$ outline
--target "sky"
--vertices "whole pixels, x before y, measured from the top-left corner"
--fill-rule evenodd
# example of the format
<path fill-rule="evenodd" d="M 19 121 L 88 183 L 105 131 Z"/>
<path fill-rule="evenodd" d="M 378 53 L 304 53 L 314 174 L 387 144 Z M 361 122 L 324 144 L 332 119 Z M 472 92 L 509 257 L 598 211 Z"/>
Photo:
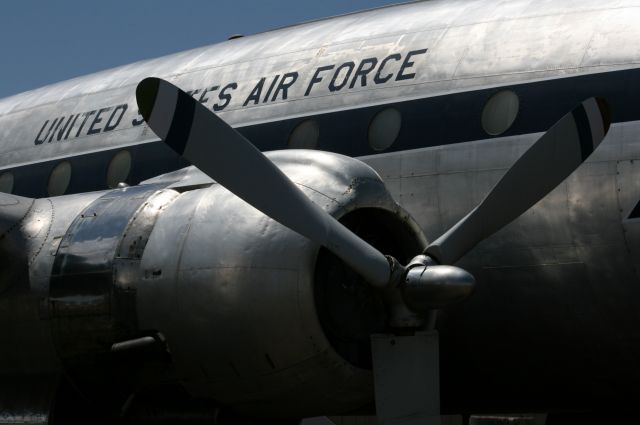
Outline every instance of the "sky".
<path fill-rule="evenodd" d="M 401 2 L 402 0 L 211 0 L 98 0 L 1 0 L 0 8 L 0 98 L 78 76 L 141 60 L 223 41 L 233 34 L 247 35 L 305 21 Z"/>

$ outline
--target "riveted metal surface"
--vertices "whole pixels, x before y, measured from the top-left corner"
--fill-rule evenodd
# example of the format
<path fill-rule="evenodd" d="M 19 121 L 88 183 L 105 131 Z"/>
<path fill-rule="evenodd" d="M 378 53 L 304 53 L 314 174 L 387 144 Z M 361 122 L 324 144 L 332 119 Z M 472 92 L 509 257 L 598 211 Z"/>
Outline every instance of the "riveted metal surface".
<path fill-rule="evenodd" d="M 140 262 L 149 237 L 159 215 L 178 195 L 178 192 L 171 190 L 161 190 L 152 194 L 131 218 L 123 234 L 113 260 L 113 291 L 118 294 L 118 301 L 114 306 L 113 317 L 123 323 L 135 323 L 137 328 L 136 306 L 135 299 L 136 283 L 141 277 Z"/>
<path fill-rule="evenodd" d="M 163 187 L 158 185 L 145 185 L 107 192 L 81 211 L 70 226 L 59 244 L 51 273 L 48 303 L 48 313 L 58 354 L 65 368 L 77 385 L 87 390 L 92 398 L 103 388 L 108 388 L 114 377 L 114 363 L 109 356 L 111 345 L 135 336 L 137 331 L 135 304 L 135 289 L 132 276 L 137 271 L 140 258 L 139 251 L 143 249 L 158 212 L 178 193 L 158 191 Z"/>
<path fill-rule="evenodd" d="M 635 166 L 630 165 L 640 151 L 636 106 L 640 2 L 636 0 L 551 2 L 470 0 L 420 2 L 286 28 L 75 79 L 0 101 L 0 169 L 22 164 L 31 171 L 31 162 L 68 156 L 107 162 L 109 149 L 158 146 L 152 133 L 139 123 L 133 103 L 133 86 L 149 74 L 164 76 L 189 91 L 237 80 L 232 102 L 220 115 L 238 127 L 271 123 L 287 136 L 298 119 L 317 118 L 320 128 L 319 148 L 363 152 L 345 132 L 345 111 L 369 121 L 377 108 L 392 105 L 403 113 L 403 125 L 395 154 L 366 158 L 385 179 L 391 194 L 414 216 L 430 239 L 438 236 L 476 204 L 520 154 L 551 119 L 551 115 L 581 95 L 605 94 L 612 97 L 617 124 L 586 166 L 520 218 L 478 246 L 461 261 L 478 277 L 478 291 L 468 303 L 440 314 L 444 407 L 453 409 L 520 407 L 525 399 L 531 408 L 601 406 L 611 401 L 627 407 L 637 403 L 639 383 L 638 288 L 635 223 L 619 223 L 638 195 Z M 135 301 L 147 329 L 163 328 L 172 334 L 184 379 L 193 393 L 218 394 L 257 409 L 258 401 L 281 395 L 295 405 L 298 382 L 318 382 L 317 405 L 337 408 L 359 404 L 363 377 L 334 352 L 312 315 L 299 318 L 284 309 L 297 299 L 299 312 L 313 310 L 300 264 L 311 264 L 314 248 L 260 216 L 217 186 L 184 193 L 160 217 L 143 254 L 141 287 L 146 301 Z M 99 194 L 37 200 L 25 222 L 24 236 L 30 279 L 5 289 L 0 300 L 0 329 L 13 343 L 0 345 L 2 368 L 27 372 L 55 366 L 47 320 L 46 299 L 54 256 L 72 218 Z M 316 68 L 427 47 L 415 80 L 387 86 L 367 85 L 348 92 L 304 92 Z M 33 143 L 38 129 L 55 118 L 76 116 L 121 104 L 129 105 L 119 130 L 82 137 L 82 143 Z M 472 130 L 479 125 L 483 102 L 508 85 L 521 97 L 521 112 L 514 122 L 515 135 L 485 140 Z M 289 98 L 258 105 L 241 106 L 259 78 L 296 70 L 301 75 Z M 322 186 L 328 196 L 307 192 L 334 212 L 373 205 L 386 209 L 388 195 L 341 203 L 349 185 L 337 190 L 310 178 L 309 187 Z M 183 190 L 212 183 L 191 168 L 177 185 Z M 166 153 L 158 147 L 157 156 L 133 164 L 149 172 Z M 127 286 L 134 268 L 122 267 L 116 278 Z M 244 343 L 261 339 L 276 341 L 247 344 L 257 354 L 237 355 Z M 409 101 L 434 98 L 429 108 L 413 109 Z M 354 120 L 353 132 L 366 140 L 366 128 Z M 263 146 L 283 147 L 287 137 L 278 137 Z M 405 150 L 461 141 L 470 142 L 436 148 Z M 93 168 L 80 175 L 95 184 Z M 275 267 L 258 254 L 273 253 Z M 313 341 L 296 345 L 304 335 L 314 335 Z M 254 281 L 280 283 L 255 288 Z M 207 281 L 221 283 L 212 289 L 198 282 Z M 212 91 L 208 107 L 220 100 Z M 203 344 L 192 336 L 210 335 Z M 48 162 L 38 169 L 46 178 Z M 337 384 L 332 370 L 345 378 Z M 206 264 L 215 254 L 220 264 Z M 207 224 L 218 229 L 200 232 Z M 234 317 L 237 307 L 245 314 Z"/>
<path fill-rule="evenodd" d="M 438 322 L 441 337 L 443 410 L 456 409 L 463 406 L 514 405 L 520 400 L 527 400 L 530 406 L 586 406 L 586 400 L 600 400 L 613 405 L 636 397 L 631 389 L 640 378 L 640 371 L 634 359 L 637 353 L 640 289 L 636 268 L 636 221 L 624 219 L 640 199 L 636 166 L 637 151 L 634 139 L 639 127 L 636 122 L 613 126 L 610 133 L 591 158 L 566 180 L 522 216 L 480 244 L 460 261 L 459 265 L 473 273 L 477 280 L 477 289 L 467 302 L 441 312 Z M 477 204 L 537 135 L 529 135 L 496 139 L 365 158 L 385 179 L 393 195 L 418 221 L 429 238 L 436 238 Z"/>
<path fill-rule="evenodd" d="M 539 80 L 636 68 L 640 53 L 634 42 L 640 35 L 637 25 L 638 0 L 562 2 L 540 4 L 533 0 L 516 0 L 506 4 L 480 0 L 461 2 L 430 1 L 416 2 L 292 26 L 142 62 L 63 82 L 0 101 L 0 137 L 5 144 L 0 168 L 8 168 L 35 158 L 51 158 L 155 141 L 156 137 L 141 123 L 134 100 L 135 84 L 150 75 L 166 78 L 191 93 L 234 126 L 289 119 L 366 106 L 393 104 L 409 99 L 424 98 L 468 90 L 511 85 Z M 375 58 L 379 71 L 385 58 L 396 57 L 386 62 L 382 74 L 391 76 L 384 84 L 375 83 L 372 72 L 365 84 L 353 77 L 344 88 L 331 90 L 330 82 L 341 63 L 357 65 Z M 41 128 L 45 136 L 54 119 L 68 123 L 72 116 L 78 121 L 70 138 L 82 137 L 82 143 L 34 143 Z M 296 75 L 295 83 L 287 91 L 265 101 L 252 101 L 251 94 L 261 80 L 264 86 L 286 74 Z M 117 130 L 87 134 L 93 119 L 101 112 L 103 119 L 99 131 L 116 111 L 123 113 Z M 398 78 L 409 52 L 417 52 L 405 74 L 416 74 L 411 78 Z M 323 66 L 333 67 L 321 74 L 322 82 L 313 82 L 314 73 Z M 79 124 L 90 112 L 92 117 L 81 130 Z M 287 136 L 298 122 L 290 122 L 284 132 Z M 447 105 L 449 114 L 457 114 L 455 103 Z M 433 132 L 444 130 L 433 120 Z M 277 147 L 285 148 L 287 141 L 284 136 Z M 51 132 L 54 139 L 69 140 Z M 140 158 L 148 168 L 153 164 Z"/>
<path fill-rule="evenodd" d="M 0 273 L 13 272 L 15 278 L 0 296 L 0 334 L 4 336 L 4 341 L 0 346 L 0 381 L 9 383 L 21 376 L 57 376 L 60 372 L 60 366 L 52 339 L 46 306 L 51 268 L 59 239 L 65 232 L 73 218 L 81 209 L 100 195 L 99 193 L 86 194 L 46 199 L 30 200 L 28 210 L 11 232 L 13 242 L 21 245 L 21 251 L 14 253 L 11 263 L 5 263 Z M 25 407 L 32 404 L 23 400 Z M 32 407 L 35 408 L 36 401 L 34 397 Z"/>
<path fill-rule="evenodd" d="M 636 159 L 622 160 L 616 162 L 616 183 L 619 215 L 624 231 L 624 235 L 626 246 L 633 261 L 633 265 L 637 275 L 640 276 L 640 217 L 637 216 L 636 207 L 640 201 L 640 160 Z"/>
<path fill-rule="evenodd" d="M 0 296 L 13 284 L 26 281 L 28 274 L 25 241 L 20 229 L 23 224 L 26 217 L 33 207 L 34 201 L 33 199 L 26 198 L 0 193 L 0 210 L 2 213 L 0 216 Z"/>
<path fill-rule="evenodd" d="M 314 272 L 319 246 L 270 219 L 217 184 L 210 187 L 183 193 L 160 215 L 147 244 L 141 263 L 143 278 L 137 285 L 137 306 L 141 328 L 157 329 L 165 335 L 181 382 L 193 395 L 215 399 L 240 411 L 260 415 L 277 415 L 285 405 L 290 415 L 352 410 L 371 401 L 373 396 L 371 372 L 353 365 L 335 351 L 328 339 L 319 320 L 314 297 Z M 320 152 L 292 150 L 268 153 L 269 157 L 316 203 L 338 218 L 351 212 L 370 209 L 386 211 L 392 219 L 405 223 L 416 250 L 425 243 L 416 226 L 391 198 L 376 173 L 360 162 L 343 156 Z"/>

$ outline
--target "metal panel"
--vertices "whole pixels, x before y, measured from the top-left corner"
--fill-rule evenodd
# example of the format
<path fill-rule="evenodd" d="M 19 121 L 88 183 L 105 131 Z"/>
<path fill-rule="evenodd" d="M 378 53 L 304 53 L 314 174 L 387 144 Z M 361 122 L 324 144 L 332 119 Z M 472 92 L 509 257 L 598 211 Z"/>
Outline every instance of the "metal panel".
<path fill-rule="evenodd" d="M 373 359 L 377 417 L 380 425 L 393 425 L 397 424 L 414 425 L 422 424 L 433 425 L 440 425 L 440 406 L 439 353 L 438 334 L 435 330 L 428 332 L 418 332 L 412 336 L 381 335 L 377 334 L 371 336 Z"/>
<path fill-rule="evenodd" d="M 624 236 L 626 247 L 631 258 L 636 275 L 640 278 L 640 217 L 631 217 L 634 210 L 640 202 L 640 160 L 625 160 L 617 161 L 616 166 L 616 183 L 618 199 L 619 215 L 624 231 Z"/>
<path fill-rule="evenodd" d="M 86 395 L 94 400 L 105 400 L 120 402 L 127 396 L 135 371 L 127 367 L 125 359 L 114 360 L 109 354 L 112 344 L 138 336 L 137 319 L 135 307 L 135 282 L 139 276 L 139 264 L 141 255 L 158 213 L 161 208 L 178 195 L 175 191 L 159 192 L 163 185 L 142 185 L 107 192 L 83 210 L 75 219 L 60 242 L 51 273 L 48 302 L 52 331 L 58 354 L 70 378 Z"/>
<path fill-rule="evenodd" d="M 473 271 L 478 283 L 476 293 L 465 303 L 442 312 L 438 321 L 441 338 L 443 374 L 443 404 L 446 409 L 452 407 L 516 405 L 519 400 L 528 400 L 529 404 L 585 405 L 587 398 L 617 403 L 611 395 L 629 394 L 632 399 L 640 371 L 634 359 L 637 355 L 640 289 L 636 268 L 638 263 L 636 246 L 640 238 L 634 221 L 622 221 L 640 200 L 637 153 L 637 123 L 612 126 L 611 133 L 590 160 L 534 207 L 503 229 L 480 244 L 461 261 L 461 265 Z M 531 136 L 511 137 L 365 158 L 384 176 L 388 176 L 390 190 L 415 217 L 430 238 L 435 237 L 459 218 L 482 197 L 529 142 Z M 611 161 L 622 156 L 629 161 Z M 554 389 L 546 384 L 553 381 Z"/>
<path fill-rule="evenodd" d="M 539 3 L 526 0 L 498 4 L 482 0 L 464 2 L 417 2 L 293 26 L 121 67 L 53 85 L 0 101 L 0 139 L 3 143 L 0 167 L 30 162 L 35 158 L 58 158 L 65 155 L 86 153 L 158 140 L 140 120 L 134 98 L 135 85 L 146 76 L 153 75 L 174 81 L 182 88 L 192 92 L 210 108 L 225 103 L 220 96 L 226 85 L 235 84 L 228 105 L 218 113 L 234 126 L 279 120 L 441 95 L 459 91 L 484 89 L 499 86 L 636 67 L 639 53 L 636 46 L 638 1 L 623 1 L 605 4 L 592 0 L 577 3 L 572 1 Z M 386 57 L 397 52 L 405 59 L 408 52 L 428 49 L 427 53 L 415 57 L 416 78 L 392 80 L 388 83 L 360 85 L 332 91 L 328 87 L 332 74 L 328 71 L 317 91 L 305 93 L 318 67 L 353 62 L 357 65 L 365 58 L 377 58 L 379 64 Z M 296 72 L 298 76 L 287 97 L 257 103 L 245 102 L 262 77 L 267 87 L 272 79 L 288 72 Z M 70 138 L 55 136 L 51 142 L 35 143 L 39 129 L 47 133 L 47 121 L 64 118 L 65 124 L 71 116 L 79 116 Z M 127 105 L 119 124 L 114 130 L 103 131 L 117 107 Z M 396 76 L 403 62 L 391 61 L 386 68 Z M 102 115 L 90 135 L 89 130 L 102 109 Z M 80 124 L 91 111 L 90 118 L 81 130 Z M 70 143 L 77 136 L 82 143 Z"/>
<path fill-rule="evenodd" d="M 243 413 L 261 415 L 282 415 L 282 411 L 299 416 L 326 413 L 344 413 L 367 404 L 373 397 L 371 372 L 350 362 L 332 344 L 320 320 L 314 285 L 334 284 L 340 290 L 347 285 L 339 273 L 329 273 L 326 280 L 316 280 L 315 270 L 319 249 L 316 244 L 276 223 L 219 185 L 213 185 L 183 193 L 160 216 L 151 234 L 141 261 L 142 277 L 136 284 L 139 324 L 142 329 L 157 329 L 165 335 L 175 364 L 176 374 L 189 393 L 196 396 L 215 399 Z M 289 150 L 267 154 L 314 202 L 338 218 L 361 211 L 364 222 L 368 210 L 383 211 L 388 222 L 370 230 L 384 239 L 386 233 L 398 230 L 401 248 L 420 252 L 425 242 L 415 224 L 391 198 L 376 174 L 361 162 L 339 155 L 305 150 Z M 343 320 L 359 320 L 359 311 L 348 308 Z"/>

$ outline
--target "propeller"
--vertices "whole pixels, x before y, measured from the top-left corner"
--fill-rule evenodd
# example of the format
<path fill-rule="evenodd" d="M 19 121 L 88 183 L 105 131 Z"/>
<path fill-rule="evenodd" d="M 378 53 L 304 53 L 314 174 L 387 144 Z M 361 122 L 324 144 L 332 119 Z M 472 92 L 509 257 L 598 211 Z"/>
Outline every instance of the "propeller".
<path fill-rule="evenodd" d="M 479 205 L 430 245 L 406 266 L 402 266 L 392 257 L 385 255 L 353 233 L 314 203 L 265 156 L 244 137 L 211 111 L 171 83 L 157 78 L 145 78 L 137 87 L 136 96 L 140 112 L 151 128 L 163 141 L 185 159 L 242 199 L 276 221 L 327 248 L 365 278 L 373 287 L 388 288 L 388 302 L 396 317 L 395 325 L 416 326 L 410 312 L 425 316 L 428 312 L 466 298 L 473 290 L 475 279 L 465 270 L 451 265 L 481 241 L 511 222 L 545 196 L 586 160 L 606 135 L 610 124 L 608 108 L 604 99 L 588 98 L 563 117 L 536 141 L 513 165 Z M 416 413 L 437 414 L 439 401 L 437 338 L 430 342 L 431 335 L 416 336 L 399 344 L 397 338 L 379 339 L 372 337 L 377 407 L 382 423 L 391 423 Z M 431 407 L 425 408 L 424 396 L 426 392 Z"/>
<path fill-rule="evenodd" d="M 513 165 L 479 205 L 444 234 L 426 248 L 425 253 L 443 264 L 453 264 L 479 242 L 503 227 L 522 214 L 568 177 L 594 150 L 600 143 L 608 131 L 610 125 L 609 110 L 605 100 L 598 98 L 589 98 L 563 117 L 535 142 Z"/>
<path fill-rule="evenodd" d="M 313 202 L 277 167 L 245 138 L 216 115 L 183 91 L 170 83 L 156 78 L 147 78 L 138 85 L 136 95 L 140 112 L 151 128 L 160 138 L 181 156 L 239 197 L 268 216 L 294 231 L 326 247 L 365 278 L 371 284 L 378 287 L 386 286 L 390 278 L 390 262 L 382 253 L 354 234 Z M 241 164 L 243 173 L 237 172 Z"/>
<path fill-rule="evenodd" d="M 473 278 L 459 268 L 436 269 L 437 265 L 427 258 L 416 257 L 406 271 L 391 257 L 386 256 L 353 233 L 305 196 L 303 192 L 248 140 L 211 111 L 174 85 L 162 79 L 151 77 L 140 82 L 135 92 L 140 112 L 153 131 L 177 153 L 235 194 L 274 220 L 326 247 L 361 275 L 372 285 L 380 288 L 396 284 L 399 278 L 408 279 L 405 286 L 415 295 L 421 287 L 430 286 L 430 298 L 439 306 L 467 297 L 473 285 Z M 608 108 L 604 99 L 589 98 L 563 117 L 534 143 L 508 171 L 478 206 L 425 249 L 424 254 L 440 264 L 452 264 L 482 240 L 506 225 L 533 205 L 560 183 L 590 155 L 607 133 L 610 124 Z M 435 307 L 431 301 L 413 301 L 414 310 L 425 303 L 423 310 Z M 420 273 L 408 271 L 417 267 L 422 269 Z M 244 172 L 237 172 L 241 163 Z"/>

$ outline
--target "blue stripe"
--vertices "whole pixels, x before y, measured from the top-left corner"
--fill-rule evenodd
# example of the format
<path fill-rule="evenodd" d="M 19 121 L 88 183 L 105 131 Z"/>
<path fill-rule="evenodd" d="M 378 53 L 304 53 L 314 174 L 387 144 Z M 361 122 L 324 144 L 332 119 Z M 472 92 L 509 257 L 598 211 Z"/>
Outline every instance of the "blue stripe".
<path fill-rule="evenodd" d="M 262 151 L 286 149 L 290 134 L 299 123 L 311 118 L 318 122 L 320 133 L 317 149 L 330 151 L 352 156 L 375 155 L 368 142 L 368 125 L 377 112 L 391 105 L 402 113 L 402 127 L 395 143 L 383 152 L 394 152 L 493 138 L 483 131 L 480 118 L 486 101 L 495 93 L 503 89 L 511 89 L 520 97 L 520 111 L 512 127 L 499 137 L 542 132 L 547 130 L 559 119 L 583 100 L 597 94 L 606 98 L 611 110 L 611 122 L 618 123 L 640 120 L 640 109 L 636 105 L 640 89 L 633 89 L 640 76 L 640 70 L 623 70 L 609 73 L 527 83 L 501 88 L 485 89 L 394 103 L 389 105 L 371 106 L 264 123 L 236 128 Z M 72 163 L 73 171 L 68 193 L 74 193 L 106 189 L 105 173 L 107 165 L 115 153 L 125 148 L 131 151 L 133 158 L 132 170 L 127 182 L 132 184 L 184 166 L 185 162 L 164 143 L 146 143 L 127 147 L 121 146 L 108 150 L 90 153 L 71 152 L 67 159 Z M 40 162 L 10 168 L 15 177 L 14 192 L 19 195 L 33 197 L 47 196 L 46 189 L 50 172 L 60 160 L 46 160 Z M 181 124 L 189 123 L 189 129 L 171 130 L 171 141 L 178 152 L 182 152 L 190 130 L 191 119 L 180 119 Z M 590 144 L 584 147 L 586 153 L 592 150 L 591 139 L 581 137 L 581 141 L 588 140 Z M 189 115 L 190 111 L 177 108 L 179 115 Z M 82 142 L 78 141 L 71 146 L 78 146 Z"/>

